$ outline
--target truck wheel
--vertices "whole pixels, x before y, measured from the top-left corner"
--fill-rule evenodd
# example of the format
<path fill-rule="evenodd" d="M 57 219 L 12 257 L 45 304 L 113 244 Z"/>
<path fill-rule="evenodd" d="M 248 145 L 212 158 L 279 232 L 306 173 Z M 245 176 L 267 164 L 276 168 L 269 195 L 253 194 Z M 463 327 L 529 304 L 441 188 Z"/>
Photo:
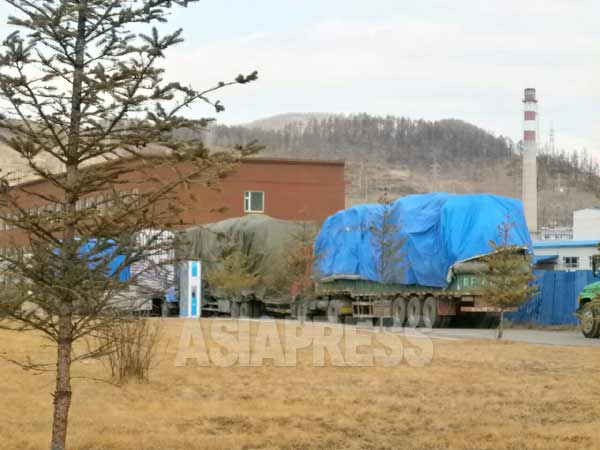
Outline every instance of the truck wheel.
<path fill-rule="evenodd" d="M 407 320 L 409 326 L 415 328 L 422 325 L 422 304 L 420 298 L 416 297 L 412 297 L 408 303 L 407 312 Z"/>
<path fill-rule="evenodd" d="M 167 301 L 163 299 L 161 302 L 160 306 L 161 308 L 161 317 L 169 317 L 170 315 L 169 306 Z"/>
<path fill-rule="evenodd" d="M 233 318 L 239 318 L 240 316 L 240 305 L 238 302 L 232 301 L 231 300 L 230 311 L 230 316 Z"/>
<path fill-rule="evenodd" d="M 447 328 L 451 326 L 453 321 L 453 316 L 442 316 L 441 319 L 440 328 Z"/>
<path fill-rule="evenodd" d="M 245 318 L 250 318 L 252 317 L 253 309 L 250 301 L 245 301 L 241 303 L 239 307 L 240 311 L 240 317 Z"/>
<path fill-rule="evenodd" d="M 598 338 L 600 335 L 600 317 L 595 315 L 591 304 L 589 303 L 583 306 L 583 310 L 581 314 L 581 330 L 583 334 L 586 338 Z"/>
<path fill-rule="evenodd" d="M 308 301 L 304 300 L 301 300 L 297 307 L 298 315 L 298 320 L 305 321 L 309 321 L 312 319 L 311 318 Z"/>
<path fill-rule="evenodd" d="M 437 299 L 429 295 L 425 300 L 423 304 L 423 322 L 425 327 L 430 328 L 435 328 L 439 327 L 442 321 L 441 317 L 438 313 L 438 305 Z"/>
<path fill-rule="evenodd" d="M 290 318 L 292 319 L 296 319 L 298 316 L 298 302 L 296 301 L 292 301 L 290 304 Z"/>
<path fill-rule="evenodd" d="M 252 301 L 254 302 L 250 302 L 251 306 L 251 310 L 252 314 L 251 317 L 256 318 L 260 318 L 263 312 L 262 303 L 257 301 Z"/>
<path fill-rule="evenodd" d="M 407 319 L 407 303 L 406 299 L 400 297 L 395 299 L 392 304 L 392 310 L 393 326 L 400 327 L 404 326 Z"/>
<path fill-rule="evenodd" d="M 327 311 L 327 319 L 329 323 L 341 323 L 341 319 L 339 313 L 339 302 L 336 300 L 330 300 L 328 304 Z"/>

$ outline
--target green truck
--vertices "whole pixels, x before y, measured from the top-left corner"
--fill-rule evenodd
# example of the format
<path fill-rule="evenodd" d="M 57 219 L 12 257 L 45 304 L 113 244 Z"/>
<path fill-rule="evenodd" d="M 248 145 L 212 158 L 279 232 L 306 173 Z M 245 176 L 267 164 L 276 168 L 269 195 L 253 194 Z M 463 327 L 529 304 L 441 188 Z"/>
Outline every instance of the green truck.
<path fill-rule="evenodd" d="M 575 314 L 580 320 L 581 331 L 586 338 L 600 338 L 600 282 L 595 282 L 585 286 L 578 296 L 578 308 Z M 598 272 L 600 267 L 600 255 L 594 255 L 592 258 L 592 270 L 595 277 L 598 276 Z"/>

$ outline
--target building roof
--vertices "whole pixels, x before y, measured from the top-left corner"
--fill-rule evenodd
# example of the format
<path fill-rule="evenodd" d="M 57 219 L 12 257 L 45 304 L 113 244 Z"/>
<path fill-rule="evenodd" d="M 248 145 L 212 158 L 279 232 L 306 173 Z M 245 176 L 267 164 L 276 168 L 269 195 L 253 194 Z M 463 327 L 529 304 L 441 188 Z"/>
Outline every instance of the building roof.
<path fill-rule="evenodd" d="M 534 255 L 533 258 L 533 264 L 538 264 L 542 263 L 553 262 L 558 259 L 558 255 Z"/>
<path fill-rule="evenodd" d="M 549 241 L 533 242 L 532 245 L 533 249 L 558 248 L 588 247 L 596 247 L 600 242 L 600 240 L 558 240 L 554 241 Z"/>
<path fill-rule="evenodd" d="M 307 159 L 295 158 L 295 159 L 275 157 L 269 157 L 253 156 L 240 158 L 239 163 L 242 164 L 270 164 L 307 165 L 338 166 L 345 167 L 345 160 L 329 160 Z M 81 170 L 96 168 L 104 165 L 125 162 L 134 160 L 136 158 L 118 158 L 110 160 L 94 163 L 85 166 L 81 166 Z M 27 187 L 46 182 L 45 178 L 36 177 L 32 179 L 11 185 L 12 188 L 20 188 Z M 161 159 L 161 155 L 147 155 L 148 158 Z M 65 173 L 63 171 L 59 173 L 55 173 L 54 175 L 60 175 Z"/>
<path fill-rule="evenodd" d="M 262 163 L 285 164 L 304 164 L 327 165 L 345 166 L 345 160 L 330 160 L 310 159 L 294 158 L 272 157 L 252 156 L 254 157 L 248 157 L 240 159 L 242 163 Z"/>

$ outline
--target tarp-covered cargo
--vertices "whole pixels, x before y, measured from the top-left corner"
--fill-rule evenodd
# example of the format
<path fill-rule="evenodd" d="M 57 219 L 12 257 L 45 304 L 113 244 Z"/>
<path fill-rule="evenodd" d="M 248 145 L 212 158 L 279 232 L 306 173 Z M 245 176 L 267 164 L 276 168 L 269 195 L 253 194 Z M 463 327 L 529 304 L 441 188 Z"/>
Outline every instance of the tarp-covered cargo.
<path fill-rule="evenodd" d="M 279 270 L 285 269 L 290 249 L 304 233 L 314 234 L 314 225 L 309 223 L 281 220 L 273 218 L 263 214 L 253 214 L 188 229 L 183 232 L 183 236 L 186 241 L 184 258 L 189 259 L 198 259 L 202 261 L 204 273 L 222 267 L 224 253 L 230 246 L 235 245 L 248 260 L 252 262 L 252 272 L 261 277 L 261 282 L 253 289 L 253 293 L 256 297 L 261 298 L 268 294 L 271 287 L 267 284 Z M 218 289 L 217 285 L 212 289 Z"/>
<path fill-rule="evenodd" d="M 330 216 L 325 222 L 315 242 L 315 252 L 317 256 L 316 271 L 320 278 L 358 278 L 381 282 L 381 273 L 377 264 L 381 252 L 376 240 L 380 239 L 383 217 L 396 226 L 391 231 L 399 242 L 404 242 L 401 251 L 404 256 L 399 264 L 398 279 L 390 280 L 397 283 L 437 287 L 446 287 L 451 268 L 458 263 L 491 253 L 490 240 L 502 245 L 503 241 L 499 227 L 502 223 L 511 224 L 507 244 L 531 249 L 531 242 L 521 202 L 516 199 L 487 194 L 465 194 L 431 193 L 403 197 L 390 204 L 370 204 L 358 205 Z"/>

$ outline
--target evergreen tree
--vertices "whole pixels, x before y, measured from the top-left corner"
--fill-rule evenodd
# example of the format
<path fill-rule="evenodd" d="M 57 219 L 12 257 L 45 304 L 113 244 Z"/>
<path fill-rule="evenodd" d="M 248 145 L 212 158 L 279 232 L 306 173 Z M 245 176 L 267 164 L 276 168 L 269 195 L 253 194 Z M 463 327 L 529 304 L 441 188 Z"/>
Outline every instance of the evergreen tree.
<path fill-rule="evenodd" d="M 401 228 L 393 216 L 392 201 L 388 199 L 386 192 L 380 200 L 380 206 L 370 223 L 371 242 L 375 251 L 374 252 L 375 257 L 374 264 L 378 279 L 383 283 L 396 283 L 401 282 L 405 267 L 404 268 L 403 262 L 405 255 L 402 250 L 406 242 L 406 238 L 400 235 Z"/>
<path fill-rule="evenodd" d="M 211 184 L 232 171 L 240 157 L 257 151 L 253 144 L 216 154 L 207 150 L 199 137 L 209 119 L 192 120 L 183 115 L 187 108 L 200 101 L 212 106 L 217 113 L 224 107 L 208 95 L 231 84 L 245 84 L 258 78 L 255 72 L 201 91 L 177 82 L 165 82 L 161 62 L 170 48 L 182 41 L 182 29 L 162 35 L 156 27 L 142 32 L 144 26 L 165 22 L 172 8 L 187 6 L 195 0 L 50 0 L 46 1 L 6 0 L 16 15 L 9 18 L 9 24 L 18 29 L 4 40 L 0 57 L 0 140 L 38 176 L 53 187 L 45 193 L 16 184 L 10 173 L 0 173 L 0 220 L 28 241 L 27 252 L 1 251 L 0 263 L 6 276 L 18 280 L 0 292 L 0 325 L 9 329 L 42 331 L 57 347 L 51 449 L 65 450 L 72 393 L 70 368 L 75 361 L 100 354 L 97 349 L 74 357 L 74 343 L 94 335 L 117 320 L 115 301 L 136 279 L 124 282 L 113 274 L 151 256 L 172 250 L 177 243 L 159 234 L 140 243 L 135 232 L 145 228 L 155 229 L 179 222 L 179 190 L 188 183 Z M 138 195 L 132 189 L 147 169 L 170 166 L 177 175 L 167 180 L 143 179 L 154 184 L 154 189 Z M 50 158 L 65 168 L 61 173 L 51 172 L 38 162 L 40 157 Z M 179 138 L 176 132 L 183 129 L 195 130 L 190 139 Z M 117 268 L 112 267 L 116 254 L 123 257 Z M 31 209 L 26 201 L 32 201 L 44 207 Z M 186 170 L 177 170 L 179 163 L 185 163 Z M 39 368 L 34 364 L 25 363 L 26 368 Z"/>
<path fill-rule="evenodd" d="M 250 255 L 245 250 L 239 239 L 230 238 L 224 247 L 219 259 L 219 266 L 206 272 L 206 280 L 212 288 L 224 293 L 230 297 L 241 297 L 248 290 L 256 286 L 261 280 L 256 270 L 257 258 Z"/>
<path fill-rule="evenodd" d="M 509 244 L 509 235 L 515 224 L 508 219 L 498 226 L 500 243 L 490 242 L 492 252 L 482 260 L 487 263 L 489 268 L 483 275 L 483 281 L 481 289 L 482 293 L 487 299 L 490 305 L 496 307 L 500 310 L 500 321 L 497 338 L 502 340 L 504 327 L 504 311 L 519 306 L 537 293 L 537 286 L 533 284 L 535 277 L 531 270 L 530 257 L 525 254 L 523 249 Z"/>

